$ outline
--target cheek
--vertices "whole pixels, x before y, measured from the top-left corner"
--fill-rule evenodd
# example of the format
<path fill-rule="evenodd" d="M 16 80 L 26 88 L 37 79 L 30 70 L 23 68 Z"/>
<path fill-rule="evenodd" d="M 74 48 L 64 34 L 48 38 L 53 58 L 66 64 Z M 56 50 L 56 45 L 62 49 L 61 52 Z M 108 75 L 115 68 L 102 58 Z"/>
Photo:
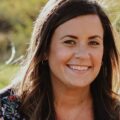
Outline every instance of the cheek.
<path fill-rule="evenodd" d="M 54 62 L 59 65 L 61 64 L 65 64 L 69 61 L 70 57 L 70 54 L 67 52 L 60 50 L 62 51 L 60 51 L 56 52 L 58 51 L 54 52 L 54 54 L 50 57 L 55 60 L 54 61 Z"/>
<path fill-rule="evenodd" d="M 103 55 L 103 50 L 99 50 L 101 51 L 94 53 L 94 63 L 95 63 L 97 67 L 101 67 Z"/>
<path fill-rule="evenodd" d="M 71 50 L 66 49 L 63 47 L 58 46 L 60 47 L 57 46 L 53 46 L 55 47 L 52 47 L 51 51 L 50 49 L 49 59 L 52 63 L 53 60 L 55 63 L 56 63 L 60 62 L 58 63 L 62 62 L 62 63 L 66 62 L 72 57 L 72 53 Z M 52 61 L 51 61 L 51 60 L 52 60 Z"/>

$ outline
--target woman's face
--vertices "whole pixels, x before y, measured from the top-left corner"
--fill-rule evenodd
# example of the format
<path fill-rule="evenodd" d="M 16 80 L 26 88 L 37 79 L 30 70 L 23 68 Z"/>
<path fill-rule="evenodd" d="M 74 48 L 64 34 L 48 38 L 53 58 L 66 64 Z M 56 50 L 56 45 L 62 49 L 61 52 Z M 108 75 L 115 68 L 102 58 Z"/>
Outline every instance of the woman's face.
<path fill-rule="evenodd" d="M 102 25 L 98 16 L 96 15 L 82 15 L 84 16 L 79 16 L 68 21 L 64 23 L 57 27 L 52 37 L 50 48 L 50 50 L 48 54 L 48 60 L 50 69 L 50 73 L 53 86 L 58 85 L 63 85 L 66 87 L 85 87 L 90 86 L 90 84 L 94 81 L 100 70 L 102 61 L 103 53 L 103 30 Z"/>

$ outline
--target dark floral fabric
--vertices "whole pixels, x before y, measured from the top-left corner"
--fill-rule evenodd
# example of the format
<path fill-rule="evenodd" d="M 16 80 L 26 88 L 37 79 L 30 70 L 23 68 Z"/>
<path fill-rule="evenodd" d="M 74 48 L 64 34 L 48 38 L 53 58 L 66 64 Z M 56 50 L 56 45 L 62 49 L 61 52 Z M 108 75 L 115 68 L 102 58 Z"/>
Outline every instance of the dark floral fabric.
<path fill-rule="evenodd" d="M 0 94 L 0 120 L 25 120 L 25 119 L 21 113 L 19 111 L 20 104 L 20 100 L 18 98 L 11 89 L 9 89 L 1 93 Z"/>

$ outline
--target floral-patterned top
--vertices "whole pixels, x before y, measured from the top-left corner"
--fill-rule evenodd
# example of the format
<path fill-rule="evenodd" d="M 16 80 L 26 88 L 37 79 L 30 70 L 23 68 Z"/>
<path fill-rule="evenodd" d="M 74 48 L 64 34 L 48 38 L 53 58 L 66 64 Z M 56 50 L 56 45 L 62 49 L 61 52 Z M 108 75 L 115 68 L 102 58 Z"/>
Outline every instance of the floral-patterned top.
<path fill-rule="evenodd" d="M 14 94 L 13 90 L 9 89 L 1 93 L 0 94 L 0 120 L 26 120 L 22 114 L 20 113 L 19 109 L 20 105 L 20 101 L 16 95 Z"/>

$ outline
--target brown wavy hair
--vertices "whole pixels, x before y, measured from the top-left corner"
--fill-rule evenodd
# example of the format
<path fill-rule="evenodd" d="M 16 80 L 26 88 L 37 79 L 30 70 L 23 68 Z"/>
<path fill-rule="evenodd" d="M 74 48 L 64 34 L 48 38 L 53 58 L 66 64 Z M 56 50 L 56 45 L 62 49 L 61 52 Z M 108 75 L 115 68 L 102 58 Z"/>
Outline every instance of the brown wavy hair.
<path fill-rule="evenodd" d="M 20 97 L 22 104 L 20 110 L 28 119 L 33 120 L 56 120 L 56 115 L 54 105 L 54 96 L 51 82 L 49 69 L 49 65 L 45 57 L 49 50 L 51 42 L 51 38 L 55 30 L 58 26 L 71 19 L 78 16 L 92 14 L 98 15 L 98 16 L 101 21 L 104 31 L 104 50 L 103 61 L 101 69 L 97 77 L 91 85 L 91 91 L 93 96 L 94 110 L 94 116 L 96 120 L 118 120 L 118 111 L 119 107 L 117 99 L 117 88 L 120 86 L 119 81 L 119 56 L 118 51 L 115 44 L 115 40 L 113 34 L 113 29 L 111 25 L 110 21 L 106 14 L 103 10 L 98 3 L 88 0 L 49 0 L 45 6 L 40 13 L 35 23 L 31 40 L 30 46 L 28 50 L 28 54 L 24 65 L 21 70 L 23 72 L 18 76 L 22 79 L 17 87 L 17 93 Z M 112 91 L 115 87 L 114 92 Z"/>

